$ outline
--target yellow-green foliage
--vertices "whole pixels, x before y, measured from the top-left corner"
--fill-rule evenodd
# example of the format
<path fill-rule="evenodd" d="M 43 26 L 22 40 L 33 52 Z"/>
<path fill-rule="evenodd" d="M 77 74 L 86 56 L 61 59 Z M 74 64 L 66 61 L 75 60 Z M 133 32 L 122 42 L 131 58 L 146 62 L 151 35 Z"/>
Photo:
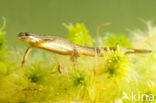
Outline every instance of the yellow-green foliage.
<path fill-rule="evenodd" d="M 88 57 L 82 56 L 78 58 L 78 61 L 75 67 L 68 57 L 60 55 L 56 55 L 46 52 L 41 52 L 38 48 L 38 52 L 29 57 L 23 69 L 21 67 L 21 62 L 24 51 L 22 53 L 12 50 L 4 57 L 8 61 L 0 61 L 0 103 L 133 103 L 145 103 L 147 102 L 145 97 L 139 101 L 132 100 L 132 91 L 138 97 L 139 93 L 148 95 L 153 94 L 155 97 L 156 89 L 156 75 L 155 77 L 156 71 L 156 55 L 154 51 L 152 54 L 144 55 L 124 55 L 123 51 L 119 49 L 115 52 L 109 50 L 106 52 L 104 52 L 104 57 Z M 118 46 L 129 47 L 133 46 L 137 48 L 140 47 L 135 45 L 141 45 L 142 48 L 155 48 L 155 44 L 156 38 L 154 35 L 156 33 L 155 26 L 154 26 L 149 30 L 153 30 L 150 35 L 145 36 L 139 36 L 150 43 L 144 43 L 138 38 L 131 44 L 131 42 L 123 36 L 117 36 L 113 35 L 108 37 L 104 39 L 103 45 L 108 46 Z M 91 38 L 88 33 L 88 31 L 83 24 L 78 24 L 75 26 L 71 26 L 69 29 L 69 36 L 68 36 L 71 41 L 76 40 L 75 43 L 85 45 L 89 45 L 88 42 L 92 43 L 93 42 Z M 3 38 L 0 42 L 4 43 L 3 44 L 2 51 L 5 47 L 5 40 L 3 35 Z M 122 97 L 126 94 L 129 98 L 129 100 Z M 151 36 L 153 41 L 149 41 Z M 1 31 L 3 33 L 2 28 Z M 115 43 L 111 42 L 115 41 Z M 152 102 L 155 103 L 155 101 Z"/>
<path fill-rule="evenodd" d="M 7 67 L 5 63 L 6 61 L 6 60 L 5 56 L 4 56 L 6 52 L 5 47 L 5 45 L 7 41 L 4 37 L 6 33 L 4 32 L 6 21 L 4 18 L 4 22 L 1 28 L 0 29 L 0 76 L 4 75 L 7 71 Z"/>
<path fill-rule="evenodd" d="M 115 47 L 119 46 L 124 47 L 132 47 L 131 43 L 133 43 L 131 41 L 124 37 L 126 36 L 123 34 L 118 35 L 112 34 L 106 37 L 104 37 L 105 45 Z"/>
<path fill-rule="evenodd" d="M 2 56 L 4 53 L 4 49 L 5 47 L 4 48 L 6 41 L 6 39 L 4 37 L 6 33 L 7 32 L 4 32 L 5 27 L 6 23 L 6 20 L 4 18 L 4 22 L 1 28 L 0 29 L 0 55 Z M 0 59 L 2 59 L 1 56 Z"/>
<path fill-rule="evenodd" d="M 77 23 L 74 27 L 72 24 L 68 26 L 65 26 L 68 28 L 69 32 L 68 39 L 73 42 L 80 45 L 87 45 L 92 46 L 93 44 L 93 40 L 91 36 L 89 35 L 89 31 L 88 30 L 83 23 Z"/>

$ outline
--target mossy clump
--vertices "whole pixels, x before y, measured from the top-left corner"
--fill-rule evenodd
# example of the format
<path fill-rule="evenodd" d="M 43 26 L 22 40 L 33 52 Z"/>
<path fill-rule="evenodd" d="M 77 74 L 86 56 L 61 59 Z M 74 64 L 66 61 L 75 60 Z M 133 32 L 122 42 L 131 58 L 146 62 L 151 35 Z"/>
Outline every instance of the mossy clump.
<path fill-rule="evenodd" d="M 132 41 L 131 41 L 127 38 L 126 38 L 124 34 L 120 34 L 116 35 L 117 34 L 111 34 L 111 35 L 104 37 L 104 41 L 105 43 L 104 44 L 109 47 L 111 46 L 114 47 L 120 46 L 123 47 L 132 47 Z"/>
<path fill-rule="evenodd" d="M 0 56 L 1 54 L 0 59 L 2 62 L 5 51 L 6 53 L 5 49 L 5 45 L 7 41 L 5 38 L 5 36 L 6 32 L 4 31 L 6 23 L 6 20 L 4 18 L 4 22 L 1 28 L 0 29 Z"/>
<path fill-rule="evenodd" d="M 104 55 L 103 57 L 94 57 L 80 56 L 75 66 L 68 57 L 60 55 L 56 55 L 46 52 L 42 53 L 42 52 L 31 54 L 28 58 L 28 60 L 22 70 L 21 65 L 21 61 L 23 56 L 24 50 L 22 54 L 16 50 L 12 49 L 7 54 L 6 42 L 5 38 L 4 25 L 0 30 L 0 41 L 1 45 L 0 50 L 0 100 L 1 103 L 130 103 L 135 102 L 142 103 L 149 102 L 154 103 L 155 101 L 150 101 L 146 98 L 143 98 L 143 101 L 138 100 L 133 100 L 131 93 L 137 94 L 135 95 L 138 96 L 140 92 L 150 96 L 151 94 L 155 97 L 156 78 L 155 76 L 156 72 L 155 67 L 156 69 L 155 58 L 156 52 L 146 55 L 125 55 L 123 50 L 120 49 L 120 47 L 134 47 L 139 44 L 146 49 L 148 47 L 155 48 L 155 44 L 156 39 L 154 35 L 156 32 L 155 25 L 150 33 L 150 37 L 140 36 L 144 39 L 150 42 L 142 43 L 139 38 L 134 39 L 137 41 L 131 41 L 123 35 L 116 35 L 114 34 L 107 37 L 100 37 L 104 39 L 102 46 L 109 46 L 119 48 L 115 51 L 108 50 L 106 51 L 102 51 Z M 93 40 L 89 34 L 88 30 L 83 23 L 77 23 L 75 27 L 74 25 L 68 26 L 69 34 L 68 39 L 73 42 L 82 45 L 93 46 Z M 129 99 L 123 98 L 126 94 Z M 153 37 L 151 42 L 151 36 Z"/>
<path fill-rule="evenodd" d="M 71 24 L 65 27 L 67 27 L 69 31 L 68 38 L 68 40 L 72 41 L 74 43 L 81 45 L 85 45 L 92 46 L 93 45 L 93 41 L 94 41 L 90 35 L 89 36 L 89 31 L 83 23 L 77 23 L 75 26 Z"/>

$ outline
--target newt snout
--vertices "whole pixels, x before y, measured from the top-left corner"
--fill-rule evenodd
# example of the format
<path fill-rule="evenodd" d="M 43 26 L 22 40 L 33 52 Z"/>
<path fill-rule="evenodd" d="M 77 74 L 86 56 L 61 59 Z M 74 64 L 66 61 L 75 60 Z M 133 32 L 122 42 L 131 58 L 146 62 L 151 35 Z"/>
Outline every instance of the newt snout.
<path fill-rule="evenodd" d="M 38 41 L 41 40 L 39 38 L 35 37 L 35 35 L 31 33 L 27 32 L 23 33 L 25 32 L 22 32 L 18 34 L 18 38 L 22 41 L 30 44 L 33 45 Z"/>

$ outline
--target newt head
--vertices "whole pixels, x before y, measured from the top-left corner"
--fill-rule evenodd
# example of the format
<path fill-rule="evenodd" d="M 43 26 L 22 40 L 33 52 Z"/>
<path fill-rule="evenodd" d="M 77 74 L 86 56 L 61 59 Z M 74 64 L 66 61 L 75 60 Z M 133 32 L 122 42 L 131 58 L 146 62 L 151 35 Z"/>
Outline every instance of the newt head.
<path fill-rule="evenodd" d="M 22 32 L 18 34 L 18 38 L 22 41 L 28 43 L 32 45 L 35 43 L 39 42 L 41 40 L 38 36 L 34 34 L 29 32 L 24 32 L 26 33 Z"/>

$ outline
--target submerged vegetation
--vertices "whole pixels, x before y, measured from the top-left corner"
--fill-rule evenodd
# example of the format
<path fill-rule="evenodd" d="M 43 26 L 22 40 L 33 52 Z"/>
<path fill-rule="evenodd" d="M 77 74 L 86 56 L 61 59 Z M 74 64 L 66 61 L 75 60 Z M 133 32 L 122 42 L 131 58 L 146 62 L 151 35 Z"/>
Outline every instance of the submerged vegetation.
<path fill-rule="evenodd" d="M 68 40 L 72 41 L 74 43 L 81 45 L 87 45 L 92 46 L 93 44 L 93 40 L 91 36 L 89 35 L 89 31 L 88 30 L 83 23 L 80 24 L 78 23 L 74 26 L 71 24 L 67 26 L 66 24 L 65 26 L 69 31 Z"/>
<path fill-rule="evenodd" d="M 136 55 L 124 55 L 122 50 L 118 49 L 116 52 L 110 51 L 104 52 L 105 56 L 103 57 L 88 57 L 82 56 L 78 58 L 78 62 L 75 69 L 72 64 L 69 58 L 64 56 L 48 53 L 36 53 L 37 57 L 42 59 L 37 59 L 33 56 L 29 57 L 27 62 L 23 69 L 21 69 L 21 61 L 23 53 L 12 51 L 7 52 L 5 36 L 4 28 L 2 27 L 0 30 L 0 102 L 3 103 L 129 103 L 134 102 L 138 103 L 155 102 L 156 89 L 156 62 L 156 54 L 155 50 L 156 35 L 155 37 L 156 30 L 156 26 L 148 25 L 149 29 L 146 31 L 138 31 L 132 32 L 131 36 L 132 35 L 136 36 L 135 40 L 131 41 L 123 35 L 118 35 L 112 34 L 106 37 L 101 37 L 103 41 L 103 46 L 130 47 L 147 49 L 151 49 L 154 51 L 150 54 Z M 68 39 L 78 44 L 92 46 L 96 43 L 96 39 L 93 39 L 89 34 L 88 30 L 83 23 L 74 25 L 67 26 L 69 33 Z M 60 65 L 61 73 L 58 70 L 58 65 Z M 148 34 L 144 36 L 142 33 Z"/>

